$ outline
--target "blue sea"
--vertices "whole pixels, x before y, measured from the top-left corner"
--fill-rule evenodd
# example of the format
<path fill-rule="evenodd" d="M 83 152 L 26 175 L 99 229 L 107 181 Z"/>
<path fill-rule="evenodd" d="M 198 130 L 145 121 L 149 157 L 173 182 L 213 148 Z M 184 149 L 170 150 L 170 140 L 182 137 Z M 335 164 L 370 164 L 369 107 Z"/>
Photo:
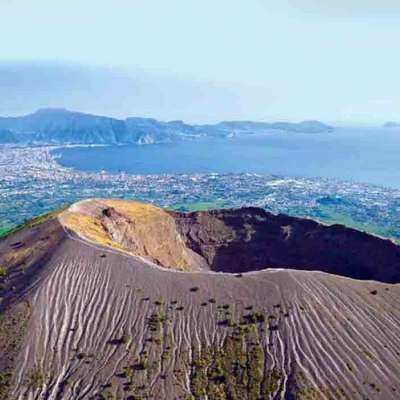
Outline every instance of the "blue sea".
<path fill-rule="evenodd" d="M 300 177 L 320 177 L 354 181 L 396 188 L 400 188 L 400 129 L 363 128 L 337 128 L 333 132 L 316 134 L 274 132 L 266 134 L 239 135 L 235 137 L 223 139 L 203 138 L 164 144 L 95 147 L 73 147 L 56 149 L 53 153 L 58 157 L 58 162 L 63 166 L 85 171 L 96 172 L 105 171 L 113 173 L 123 172 L 137 175 L 211 173 L 240 173 L 245 172 Z"/>

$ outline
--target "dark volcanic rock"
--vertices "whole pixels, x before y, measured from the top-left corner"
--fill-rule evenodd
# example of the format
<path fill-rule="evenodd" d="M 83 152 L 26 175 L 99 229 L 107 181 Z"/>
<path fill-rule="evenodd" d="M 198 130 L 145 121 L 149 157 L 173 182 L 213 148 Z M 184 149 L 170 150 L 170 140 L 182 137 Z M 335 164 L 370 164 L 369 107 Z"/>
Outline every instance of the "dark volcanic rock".
<path fill-rule="evenodd" d="M 385 282 L 400 282 L 400 247 L 390 241 L 339 225 L 326 226 L 312 220 L 292 217 L 285 215 L 274 215 L 259 208 L 243 208 L 236 210 L 225 210 L 188 213 L 174 213 L 180 233 L 189 247 L 206 259 L 212 270 L 236 273 L 273 267 L 278 268 L 292 268 L 304 270 L 317 270 L 359 279 L 379 280 Z"/>

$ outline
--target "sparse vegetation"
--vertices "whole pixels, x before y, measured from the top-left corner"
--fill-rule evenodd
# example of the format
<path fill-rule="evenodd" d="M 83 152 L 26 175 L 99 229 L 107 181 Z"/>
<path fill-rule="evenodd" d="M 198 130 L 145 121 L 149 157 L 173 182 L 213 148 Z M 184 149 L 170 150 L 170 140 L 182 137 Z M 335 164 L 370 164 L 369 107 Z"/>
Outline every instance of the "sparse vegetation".
<path fill-rule="evenodd" d="M 0 353 L 1 357 L 0 362 L 0 399 L 7 399 L 9 390 L 13 377 L 16 356 L 18 352 L 25 333 L 26 325 L 30 315 L 30 308 L 28 303 L 22 302 L 11 307 L 0 314 Z"/>
<path fill-rule="evenodd" d="M 7 275 L 7 270 L 4 266 L 0 266 L 0 283 L 4 281 L 6 279 Z"/>
<path fill-rule="evenodd" d="M 266 395 L 268 394 L 270 395 L 275 394 L 279 387 L 279 383 L 283 376 L 281 371 L 276 368 L 272 368 L 274 369 L 269 370 L 266 377 L 263 387 L 263 391 Z"/>
<path fill-rule="evenodd" d="M 148 369 L 148 363 L 147 359 L 145 359 L 141 361 L 134 365 L 134 369 L 138 371 L 143 371 L 147 369 Z"/>
<path fill-rule="evenodd" d="M 31 228 L 36 226 L 40 224 L 55 218 L 62 212 L 68 208 L 68 206 L 66 206 L 61 208 L 38 216 L 21 224 L 10 230 L 5 231 L 0 234 L 0 237 L 5 237 L 17 232 L 26 228 Z"/>
<path fill-rule="evenodd" d="M 158 313 L 153 313 L 149 318 L 147 322 L 147 325 L 152 335 L 148 340 L 149 342 L 153 342 L 159 345 L 162 343 L 162 325 L 166 320 L 166 319 L 165 315 Z"/>
<path fill-rule="evenodd" d="M 12 376 L 10 372 L 3 372 L 5 373 L 0 373 L 0 397 L 6 393 L 11 383 L 11 380 Z"/>
<path fill-rule="evenodd" d="M 127 334 L 123 334 L 120 339 L 121 344 L 128 344 L 128 343 L 130 339 L 130 338 Z"/>
<path fill-rule="evenodd" d="M 87 353 L 81 352 L 77 354 L 77 359 L 81 360 L 85 359 L 87 355 L 85 354 Z"/>
<path fill-rule="evenodd" d="M 256 400 L 269 397 L 279 386 L 279 381 L 283 376 L 277 369 L 264 376 L 262 372 L 265 367 L 265 357 L 263 348 L 260 342 L 259 335 L 256 323 L 250 323 L 249 320 L 236 321 L 232 319 L 226 319 L 223 324 L 230 331 L 221 347 L 213 345 L 209 346 L 202 346 L 201 350 L 193 349 L 193 360 L 191 376 L 191 389 L 195 399 L 202 399 L 206 397 L 213 399 L 243 399 Z"/>
<path fill-rule="evenodd" d="M 243 316 L 243 320 L 242 323 L 244 324 L 248 324 L 261 323 L 265 322 L 265 316 L 264 312 L 260 311 L 255 311 L 257 312 L 250 313 Z"/>
<path fill-rule="evenodd" d="M 36 389 L 41 387 L 46 383 L 47 377 L 45 373 L 40 369 L 39 368 L 35 368 L 28 373 L 27 382 L 27 386 L 33 389 Z"/>
<path fill-rule="evenodd" d="M 353 368 L 351 364 L 349 363 L 351 362 L 346 362 L 346 366 L 349 371 L 352 372 L 353 372 Z"/>
<path fill-rule="evenodd" d="M 372 389 L 377 392 L 379 393 L 380 391 L 380 389 L 378 385 L 374 383 L 370 383 L 369 385 L 371 388 Z"/>

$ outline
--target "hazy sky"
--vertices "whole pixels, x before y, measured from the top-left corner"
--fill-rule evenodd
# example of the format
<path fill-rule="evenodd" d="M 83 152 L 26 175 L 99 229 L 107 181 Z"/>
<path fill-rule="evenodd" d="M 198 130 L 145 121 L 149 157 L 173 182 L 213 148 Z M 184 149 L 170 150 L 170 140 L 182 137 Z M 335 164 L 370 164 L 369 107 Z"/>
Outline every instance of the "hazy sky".
<path fill-rule="evenodd" d="M 17 114 L 48 106 L 62 106 L 72 109 L 118 116 L 137 115 L 202 122 L 226 119 L 285 120 L 317 119 L 338 123 L 380 123 L 387 120 L 400 120 L 400 0 L 115 0 L 0 0 L 0 115 Z"/>

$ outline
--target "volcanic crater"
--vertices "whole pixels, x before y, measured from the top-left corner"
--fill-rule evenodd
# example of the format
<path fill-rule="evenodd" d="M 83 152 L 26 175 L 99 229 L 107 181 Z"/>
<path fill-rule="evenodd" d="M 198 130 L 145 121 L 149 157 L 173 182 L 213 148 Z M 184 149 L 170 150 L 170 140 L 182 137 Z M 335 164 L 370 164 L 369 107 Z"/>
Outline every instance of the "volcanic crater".
<path fill-rule="evenodd" d="M 238 209 L 228 209 L 183 213 L 164 210 L 148 204 L 118 200 L 91 200 L 78 203 L 62 214 L 60 219 L 66 228 L 90 240 L 125 251 L 133 255 L 139 255 L 165 268 L 188 271 L 208 271 L 231 273 L 241 273 L 272 268 L 288 268 L 302 270 L 317 270 L 358 279 L 378 280 L 393 283 L 400 282 L 400 254 L 399 247 L 391 241 L 348 228 L 342 225 L 324 225 L 310 219 L 298 218 L 285 215 L 275 215 L 259 208 L 250 207 Z M 97 235 L 92 234 L 97 229 Z"/>
<path fill-rule="evenodd" d="M 94 199 L 79 202 L 64 210 L 35 219 L 0 241 L 0 398 L 5 399 L 217 399 L 398 399 L 400 388 L 400 248 L 393 242 L 339 225 L 327 226 L 311 220 L 272 214 L 258 208 L 247 208 L 181 213 L 161 209 L 148 204 L 111 199 Z"/>

